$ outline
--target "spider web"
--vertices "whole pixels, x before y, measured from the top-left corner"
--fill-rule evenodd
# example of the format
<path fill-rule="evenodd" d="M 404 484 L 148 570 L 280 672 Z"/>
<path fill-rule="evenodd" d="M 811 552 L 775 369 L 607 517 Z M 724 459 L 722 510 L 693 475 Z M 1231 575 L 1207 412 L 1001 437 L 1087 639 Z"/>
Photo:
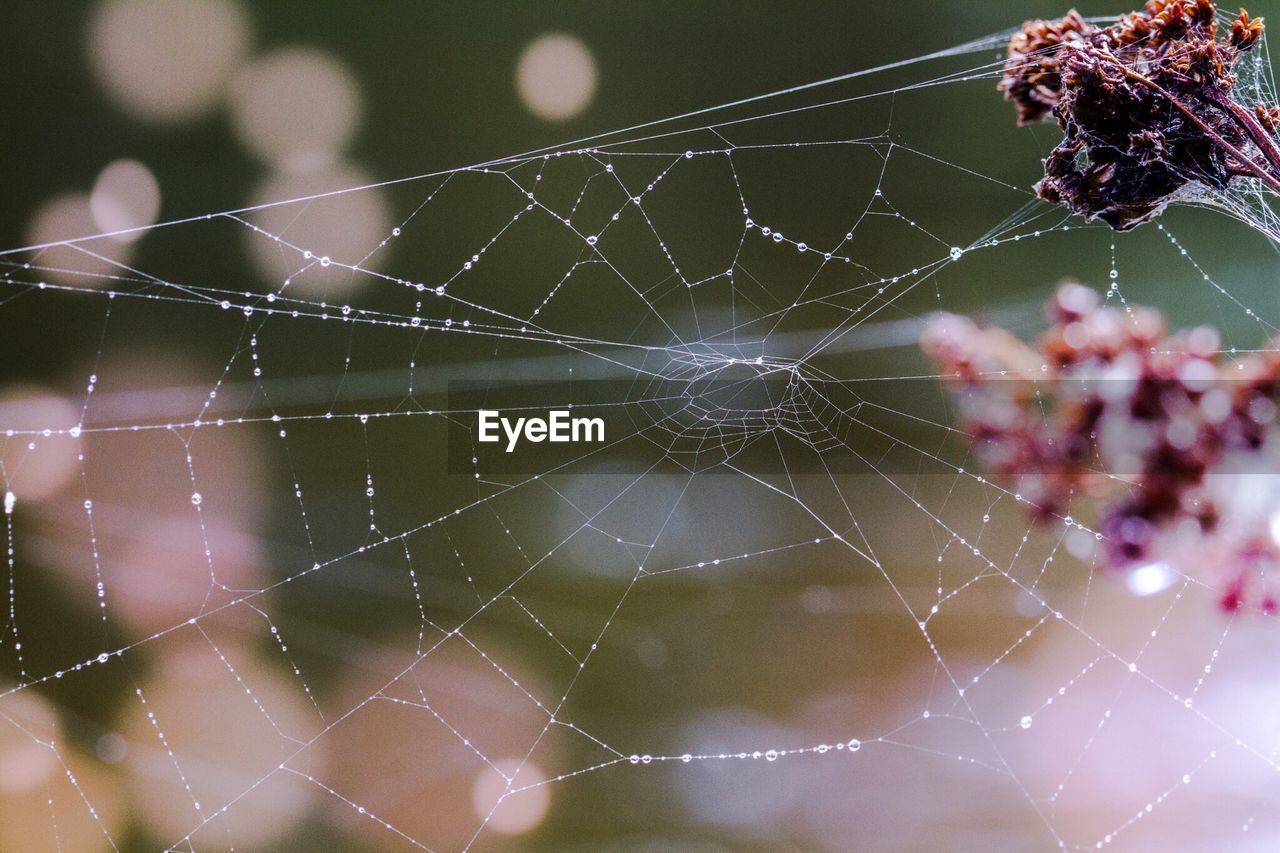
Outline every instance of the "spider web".
<path fill-rule="evenodd" d="M 1269 617 L 1220 615 L 1200 580 L 1173 575 L 1139 594 L 1093 568 L 1098 534 L 1082 515 L 1031 527 L 1024 500 L 971 468 L 934 377 L 913 348 L 932 311 L 975 312 L 1033 334 L 1036 305 L 1065 273 L 1106 286 L 1108 300 L 1153 302 L 1182 320 L 1211 314 L 1242 353 L 1277 331 L 1260 270 L 1274 267 L 1270 200 L 1246 185 L 1119 237 L 1037 201 L 1029 189 L 1050 135 L 998 128 L 953 141 L 935 117 L 977 105 L 1009 119 L 993 92 L 1004 34 L 923 58 L 493 162 L 150 227 L 139 264 L 109 263 L 107 235 L 3 252 L 0 324 L 45 323 L 61 337 L 32 362 L 54 362 L 56 348 L 76 351 L 72 420 L 9 403 L 3 419 L 7 588 L 3 741 L 57 768 L 40 797 L 38 845 L 128 846 L 90 753 L 122 738 L 133 808 L 157 812 L 143 839 L 177 850 L 262 846 L 282 838 L 436 850 L 493 847 L 549 811 L 534 840 L 882 847 L 1083 848 L 1155 846 L 1270 847 L 1276 836 L 1276 637 Z M 608 439 L 551 461 L 524 449 L 526 470 L 500 470 L 475 439 L 475 406 L 455 406 L 459 385 L 480 393 L 550 386 L 536 405 L 606 414 Z M 292 224 L 372 191 L 394 191 L 403 213 L 393 231 L 352 257 L 297 240 Z M 28 499 L 21 479 L 49 453 L 71 454 L 74 485 L 51 497 Z M 278 277 L 250 287 L 235 261 L 241 243 L 277 259 Z M 191 364 L 129 354 L 177 337 Z M 171 272 L 171 259 L 210 252 L 200 280 Z M 1273 88 L 1262 54 L 1241 84 L 1259 97 Z M 56 701 L 59 720 L 32 710 L 33 694 Z M 64 623 L 57 596 L 74 601 L 75 624 Z M 1245 221 L 1224 227 L 1203 204 Z M 1213 240 L 1231 234 L 1231 257 Z"/>

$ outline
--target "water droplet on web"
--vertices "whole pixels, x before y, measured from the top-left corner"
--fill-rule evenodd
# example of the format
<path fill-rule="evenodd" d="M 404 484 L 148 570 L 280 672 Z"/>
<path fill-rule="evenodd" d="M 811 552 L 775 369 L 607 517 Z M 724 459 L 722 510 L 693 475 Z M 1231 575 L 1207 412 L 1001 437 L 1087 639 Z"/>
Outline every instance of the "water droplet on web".
<path fill-rule="evenodd" d="M 963 249 L 959 247 L 952 247 L 950 250 L 950 256 L 952 260 L 959 260 L 964 253 Z"/>
<path fill-rule="evenodd" d="M 1030 729 L 1032 722 L 1032 718 L 1029 716 L 1023 716 L 1020 721 L 1020 727 L 1024 729 Z"/>

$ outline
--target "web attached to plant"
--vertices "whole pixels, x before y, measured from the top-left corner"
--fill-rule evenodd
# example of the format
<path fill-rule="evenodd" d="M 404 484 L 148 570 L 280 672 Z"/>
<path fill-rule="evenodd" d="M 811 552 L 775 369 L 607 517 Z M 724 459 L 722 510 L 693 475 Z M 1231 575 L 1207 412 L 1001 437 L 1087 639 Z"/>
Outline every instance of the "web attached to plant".
<path fill-rule="evenodd" d="M 934 376 L 914 349 L 925 318 L 938 309 L 1002 318 L 1033 334 L 1036 305 L 1063 274 L 1103 284 L 1108 298 L 1215 312 L 1240 353 L 1276 332 L 1274 309 L 1257 281 L 1278 230 L 1269 197 L 1247 182 L 1190 201 L 1230 212 L 1238 251 L 1227 257 L 1198 232 L 1215 214 L 1196 206 L 1119 237 L 1036 200 L 1029 189 L 1048 137 L 1011 127 L 952 139 L 934 116 L 995 100 L 1003 34 L 906 63 L 543 151 L 379 185 L 407 201 L 396 228 L 354 257 L 296 239 L 293 224 L 374 189 L 358 188 L 151 227 L 138 265 L 110 262 L 106 236 L 3 252 L 0 324 L 52 323 L 49 347 L 28 357 L 53 364 L 58 347 L 84 351 L 69 412 L 22 400 L 3 406 L 7 612 L 0 650 L 13 681 L 0 692 L 1 741 L 28 766 L 50 766 L 30 811 L 41 844 L 122 846 L 120 808 L 150 814 L 143 835 L 176 850 L 263 846 L 287 832 L 356 839 L 372 848 L 482 849 L 539 825 L 544 837 L 919 847 L 946 836 L 980 847 L 1272 846 L 1279 831 L 1274 620 L 1259 614 L 1222 615 L 1199 579 L 1151 571 L 1128 583 L 1094 570 L 1098 534 L 1082 515 L 1033 526 L 1023 498 L 969 466 Z M 478 389 L 553 382 L 544 409 L 575 405 L 574 387 L 616 389 L 616 398 L 577 406 L 610 413 L 608 438 L 530 472 L 494 472 L 471 443 L 472 471 L 451 470 L 443 447 L 474 439 L 475 410 L 449 407 L 451 381 Z M 249 287 L 233 258 L 242 243 L 278 258 L 278 279 Z M 29 493 L 33 476 L 68 459 L 72 483 L 50 496 Z M 168 259 L 196 250 L 212 252 L 201 280 L 169 273 Z M 1240 85 L 1273 101 L 1269 62 L 1259 51 Z M 74 601 L 75 624 L 51 620 L 53 599 Z"/>

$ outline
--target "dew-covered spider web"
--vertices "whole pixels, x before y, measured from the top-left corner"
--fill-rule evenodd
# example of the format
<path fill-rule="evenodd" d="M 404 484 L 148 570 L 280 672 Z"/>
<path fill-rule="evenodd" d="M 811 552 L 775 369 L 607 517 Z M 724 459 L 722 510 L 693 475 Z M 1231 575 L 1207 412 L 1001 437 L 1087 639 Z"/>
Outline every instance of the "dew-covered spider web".
<path fill-rule="evenodd" d="M 12 397 L 0 404 L 6 539 L 0 797 L 34 849 L 670 849 L 1155 849 L 1272 849 L 1280 836 L 1280 639 L 1271 615 L 1222 612 L 1202 579 L 1162 569 L 1122 579 L 1095 565 L 1100 535 L 1087 508 L 1035 524 L 1025 500 L 972 462 L 935 372 L 916 347 L 925 320 L 939 310 L 978 316 L 1034 337 L 1042 301 L 1068 276 L 1103 289 L 1107 303 L 1157 305 L 1177 325 L 1212 322 L 1229 358 L 1264 347 L 1279 325 L 1271 200 L 1246 180 L 1120 236 L 1036 199 L 1031 189 L 1056 129 L 1018 129 L 995 91 L 1006 33 L 949 51 L 533 153 L 357 188 L 344 187 L 149 227 L 127 264 L 107 234 L 0 252 L 0 330 L 48 329 L 22 367 L 62 393 Z M 569 408 L 606 419 L 605 442 L 502 452 L 477 441 L 476 409 L 485 401 L 498 410 Z M 370 192 L 386 196 L 395 215 L 375 241 L 353 245 L 343 234 Z M 1241 88 L 1272 102 L 1271 69 L 1262 50 L 1243 62 Z M 340 224 L 331 241 L 311 242 L 315 222 Z"/>

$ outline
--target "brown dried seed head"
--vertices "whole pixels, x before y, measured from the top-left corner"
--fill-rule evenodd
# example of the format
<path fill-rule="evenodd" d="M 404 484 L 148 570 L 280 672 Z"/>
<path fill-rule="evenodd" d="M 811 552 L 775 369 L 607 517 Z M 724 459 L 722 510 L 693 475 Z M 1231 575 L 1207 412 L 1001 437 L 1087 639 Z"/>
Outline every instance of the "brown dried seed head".
<path fill-rule="evenodd" d="M 1059 21 L 1031 20 L 1024 23 L 1022 30 L 1011 39 L 999 91 L 1018 108 L 1018 124 L 1026 124 L 1045 119 L 1057 101 L 1062 87 L 1060 61 L 1062 45 L 1080 41 L 1096 29 L 1072 9 Z"/>
<path fill-rule="evenodd" d="M 1275 133 L 1280 126 L 1280 106 L 1267 106 L 1259 102 L 1255 107 L 1255 114 L 1259 122 L 1270 132 Z"/>
<path fill-rule="evenodd" d="M 1264 22 L 1262 18 L 1250 18 L 1246 10 L 1242 8 L 1237 19 L 1233 20 L 1230 42 L 1238 51 L 1247 51 L 1256 45 L 1262 36 L 1264 29 Z"/>
<path fill-rule="evenodd" d="M 1189 16 L 1196 25 L 1201 26 L 1208 25 L 1212 27 L 1215 23 L 1216 7 L 1212 0 L 1193 0 L 1187 4 Z"/>
<path fill-rule="evenodd" d="M 1123 16 L 1109 27 L 1094 28 L 1073 12 L 1060 22 L 1029 21 L 1011 42 L 1000 90 L 1017 105 L 1019 124 L 1037 120 L 1052 112 L 1065 136 L 1045 161 L 1045 178 L 1035 187 L 1042 199 L 1063 205 L 1087 220 L 1102 220 L 1118 230 L 1128 230 L 1159 215 L 1189 183 L 1221 191 L 1237 176 L 1257 177 L 1280 192 L 1280 150 L 1262 137 L 1276 134 L 1280 119 L 1229 100 L 1236 81 L 1233 69 L 1242 52 L 1255 46 L 1262 34 L 1262 22 L 1242 11 L 1227 36 L 1217 37 L 1217 7 L 1213 0 L 1149 0 L 1143 10 Z M 1266 162 L 1265 168 L 1248 159 L 1255 145 Z"/>

